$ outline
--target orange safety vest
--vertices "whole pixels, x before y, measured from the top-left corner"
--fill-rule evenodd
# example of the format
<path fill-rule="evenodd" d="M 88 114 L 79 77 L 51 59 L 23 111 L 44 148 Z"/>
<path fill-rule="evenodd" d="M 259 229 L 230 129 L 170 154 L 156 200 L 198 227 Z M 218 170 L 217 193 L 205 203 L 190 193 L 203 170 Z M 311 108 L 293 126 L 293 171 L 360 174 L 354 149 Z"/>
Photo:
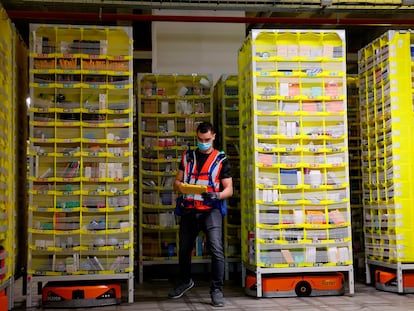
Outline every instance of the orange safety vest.
<path fill-rule="evenodd" d="M 210 154 L 202 167 L 199 173 L 197 169 L 197 162 L 194 149 L 191 154 L 187 155 L 187 151 L 183 153 L 184 179 L 187 183 L 207 186 L 208 192 L 220 192 L 220 184 L 219 175 L 220 177 L 221 164 L 224 158 L 218 150 L 214 149 Z M 209 210 L 213 208 L 213 206 L 205 204 L 200 194 L 185 194 L 184 197 L 186 208 L 194 208 L 198 210 Z"/>

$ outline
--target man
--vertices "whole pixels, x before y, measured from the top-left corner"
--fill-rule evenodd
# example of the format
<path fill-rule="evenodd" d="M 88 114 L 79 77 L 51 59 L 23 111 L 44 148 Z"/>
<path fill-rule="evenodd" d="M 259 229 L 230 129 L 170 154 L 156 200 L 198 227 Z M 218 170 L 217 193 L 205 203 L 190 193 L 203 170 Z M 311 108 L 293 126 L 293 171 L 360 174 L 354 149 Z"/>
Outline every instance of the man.
<path fill-rule="evenodd" d="M 233 195 L 233 186 L 229 162 L 223 153 L 212 147 L 216 134 L 212 124 L 208 122 L 202 122 L 197 128 L 197 147 L 194 151 L 184 152 L 174 183 L 174 189 L 182 193 L 184 192 L 182 187 L 184 183 L 207 186 L 207 192 L 201 194 L 184 194 L 184 204 L 181 213 L 179 236 L 179 270 L 181 283 L 169 293 L 169 298 L 179 298 L 195 285 L 191 277 L 191 256 L 196 238 L 201 229 L 205 233 L 212 263 L 210 293 L 213 306 L 224 306 L 223 288 L 224 276 L 224 256 L 222 236 L 223 232 L 223 216 L 225 212 L 224 201 Z"/>

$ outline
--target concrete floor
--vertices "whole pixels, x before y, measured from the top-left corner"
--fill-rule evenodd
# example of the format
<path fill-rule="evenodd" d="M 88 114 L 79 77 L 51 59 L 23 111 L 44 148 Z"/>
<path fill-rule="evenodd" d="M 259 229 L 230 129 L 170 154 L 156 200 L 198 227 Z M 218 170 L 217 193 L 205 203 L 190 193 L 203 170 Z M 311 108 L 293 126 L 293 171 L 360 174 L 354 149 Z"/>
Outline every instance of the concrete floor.
<path fill-rule="evenodd" d="M 204 280 L 195 280 L 195 287 L 189 291 L 181 299 L 168 299 L 167 295 L 172 286 L 171 282 L 164 280 L 159 281 L 147 281 L 142 284 L 135 284 L 135 295 L 134 303 L 130 304 L 124 302 L 118 305 L 95 308 L 73 309 L 46 309 L 63 311 L 71 310 L 128 311 L 136 310 L 151 311 L 180 311 L 189 310 L 200 311 L 209 310 L 272 311 L 314 311 L 318 310 L 335 311 L 351 311 L 355 310 L 370 311 L 401 311 L 414 310 L 414 294 L 402 294 L 380 291 L 371 286 L 356 282 L 354 295 L 332 296 L 281 298 L 258 298 L 246 296 L 240 285 L 232 281 L 226 282 L 224 291 L 225 299 L 225 307 L 217 308 L 210 305 L 209 283 Z M 21 295 L 20 283 L 17 279 L 15 289 L 15 310 L 37 310 L 38 308 L 25 309 L 25 296 Z"/>

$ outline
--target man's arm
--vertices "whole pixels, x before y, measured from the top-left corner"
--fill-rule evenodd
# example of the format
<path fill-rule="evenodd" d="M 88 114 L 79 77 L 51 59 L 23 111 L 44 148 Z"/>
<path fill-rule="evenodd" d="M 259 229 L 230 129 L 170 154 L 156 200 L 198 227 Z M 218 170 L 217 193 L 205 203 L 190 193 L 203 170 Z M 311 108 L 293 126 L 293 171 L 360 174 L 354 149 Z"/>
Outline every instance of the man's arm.
<path fill-rule="evenodd" d="M 226 199 L 230 198 L 233 194 L 233 184 L 231 176 L 230 178 L 225 178 L 221 180 L 221 183 L 223 187 L 223 190 L 220 192 L 219 199 L 223 200 Z"/>
<path fill-rule="evenodd" d="M 173 186 L 174 190 L 181 192 L 181 186 L 183 182 L 184 178 L 184 171 L 182 170 L 178 170 L 174 182 Z"/>

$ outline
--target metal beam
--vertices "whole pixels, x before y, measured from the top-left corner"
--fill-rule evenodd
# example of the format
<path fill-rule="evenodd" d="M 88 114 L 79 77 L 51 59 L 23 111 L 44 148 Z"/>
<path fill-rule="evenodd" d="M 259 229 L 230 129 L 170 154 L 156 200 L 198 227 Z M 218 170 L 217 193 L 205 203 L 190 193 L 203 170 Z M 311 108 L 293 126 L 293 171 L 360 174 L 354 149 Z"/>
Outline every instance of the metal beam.
<path fill-rule="evenodd" d="M 166 22 L 194 22 L 217 23 L 240 23 L 284 25 L 325 25 L 348 26 L 389 26 L 393 25 L 414 27 L 414 19 L 378 18 L 343 18 L 337 17 L 333 18 L 313 17 L 306 18 L 296 17 L 246 17 L 224 16 L 189 16 L 167 15 L 154 15 L 103 13 L 85 13 L 63 12 L 43 12 L 21 11 L 7 11 L 9 17 L 14 20 L 20 19 L 27 20 L 70 21 L 102 21 L 106 22 L 113 21 L 124 21 L 147 22 L 151 21 Z"/>
<path fill-rule="evenodd" d="M 169 0 L 171 1 L 155 0 L 127 1 L 123 0 L 27 0 L 3 0 L 4 4 L 8 4 L 15 7 L 17 3 L 21 3 L 21 6 L 29 5 L 48 6 L 85 6 L 105 8 L 114 8 L 149 9 L 180 9 L 203 10 L 218 10 L 269 11 L 274 12 L 284 10 L 313 10 L 320 9 L 337 11 L 344 10 L 413 10 L 414 7 L 410 4 L 412 0 L 349 0 L 345 1 L 337 0 L 329 0 L 329 5 L 327 6 L 324 1 L 320 0 L 224 0 Z"/>

